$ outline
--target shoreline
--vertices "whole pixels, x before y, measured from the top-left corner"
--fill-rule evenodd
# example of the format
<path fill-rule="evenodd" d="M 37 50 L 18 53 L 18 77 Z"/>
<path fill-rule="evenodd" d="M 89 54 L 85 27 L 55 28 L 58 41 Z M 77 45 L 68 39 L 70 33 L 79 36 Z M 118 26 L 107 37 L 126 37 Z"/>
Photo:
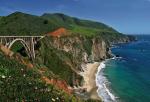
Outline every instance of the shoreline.
<path fill-rule="evenodd" d="M 90 99 L 99 100 L 101 102 L 116 102 L 116 98 L 115 95 L 113 95 L 110 88 L 109 87 L 109 83 L 107 79 L 104 75 L 103 70 L 106 66 L 105 64 L 108 60 L 112 59 L 116 59 L 115 58 L 114 56 L 113 58 L 107 59 L 101 62 L 97 62 L 89 63 L 85 64 L 83 68 L 83 72 L 80 73 L 84 80 L 83 85 L 79 88 L 87 90 L 86 91 L 86 92 L 87 93 L 82 96 L 87 98 L 84 99 Z"/>
<path fill-rule="evenodd" d="M 97 92 L 98 88 L 96 84 L 96 74 L 98 70 L 98 68 L 100 64 L 100 62 L 96 62 L 92 63 L 88 63 L 84 66 L 86 67 L 82 69 L 85 71 L 80 74 L 83 76 L 84 82 L 82 88 L 85 89 L 86 89 L 88 97 L 91 99 L 102 101 L 102 100 L 99 96 Z"/>
<path fill-rule="evenodd" d="M 106 77 L 104 75 L 103 71 L 106 67 L 106 64 L 105 63 L 110 60 L 112 59 L 113 60 L 117 58 L 118 57 L 112 57 L 114 58 L 107 59 L 101 62 L 99 66 L 98 70 L 96 74 L 96 85 L 98 86 L 98 90 L 97 91 L 99 95 L 102 99 L 104 102 L 117 102 L 117 100 L 115 100 L 119 97 L 117 97 L 112 93 L 112 89 L 109 87 L 110 83 Z M 120 58 L 119 56 L 118 58 Z"/>

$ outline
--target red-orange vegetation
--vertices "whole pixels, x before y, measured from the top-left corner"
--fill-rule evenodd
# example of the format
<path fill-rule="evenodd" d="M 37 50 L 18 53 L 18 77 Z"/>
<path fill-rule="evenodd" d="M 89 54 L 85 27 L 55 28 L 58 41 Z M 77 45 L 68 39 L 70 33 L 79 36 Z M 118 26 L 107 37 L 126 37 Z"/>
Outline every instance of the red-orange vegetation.
<path fill-rule="evenodd" d="M 61 80 L 54 79 L 50 79 L 44 76 L 43 75 L 42 80 L 43 80 L 48 84 L 52 84 L 56 86 L 57 88 L 61 89 L 67 93 L 70 94 L 74 91 L 73 90 L 68 88 L 68 86 L 66 82 Z"/>
<path fill-rule="evenodd" d="M 59 37 L 61 36 L 68 35 L 69 34 L 68 30 L 64 28 L 60 28 L 52 32 L 50 32 L 47 34 L 55 37 Z"/>

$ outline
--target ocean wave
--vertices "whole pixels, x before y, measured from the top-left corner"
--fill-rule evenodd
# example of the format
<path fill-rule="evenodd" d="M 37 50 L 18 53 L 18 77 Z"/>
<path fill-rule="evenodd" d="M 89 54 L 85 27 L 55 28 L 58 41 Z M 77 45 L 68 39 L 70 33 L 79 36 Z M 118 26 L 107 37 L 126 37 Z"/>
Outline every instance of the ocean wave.
<path fill-rule="evenodd" d="M 98 68 L 98 72 L 96 74 L 96 84 L 98 87 L 98 91 L 97 89 L 98 94 L 102 99 L 104 102 L 116 102 L 116 98 L 118 98 L 114 95 L 113 95 L 108 86 L 109 86 L 109 83 L 107 79 L 104 75 L 103 70 L 106 66 L 105 63 L 109 60 L 111 59 L 107 59 L 106 61 L 101 62 Z M 111 58 L 114 59 L 116 58 Z"/>

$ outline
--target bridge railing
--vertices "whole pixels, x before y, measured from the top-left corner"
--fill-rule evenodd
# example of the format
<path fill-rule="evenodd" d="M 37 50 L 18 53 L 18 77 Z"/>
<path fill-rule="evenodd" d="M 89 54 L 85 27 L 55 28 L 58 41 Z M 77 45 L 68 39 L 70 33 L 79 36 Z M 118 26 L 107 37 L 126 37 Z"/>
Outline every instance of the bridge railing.
<path fill-rule="evenodd" d="M 20 37 L 22 38 L 27 37 L 31 37 L 29 38 L 34 37 L 46 37 L 44 36 L 0 36 L 1 37 L 5 37 L 9 38 L 14 37 Z"/>

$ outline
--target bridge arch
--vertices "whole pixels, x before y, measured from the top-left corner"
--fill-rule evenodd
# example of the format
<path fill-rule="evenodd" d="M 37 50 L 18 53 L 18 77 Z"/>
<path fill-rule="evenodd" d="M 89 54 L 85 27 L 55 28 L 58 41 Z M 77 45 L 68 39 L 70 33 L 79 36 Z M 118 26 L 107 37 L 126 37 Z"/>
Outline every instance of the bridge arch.
<path fill-rule="evenodd" d="M 29 59 L 30 57 L 32 61 L 34 61 L 36 56 L 35 55 L 35 49 L 34 48 L 36 43 L 37 45 L 37 42 L 45 37 L 46 36 L 0 36 L 0 44 L 2 44 L 9 49 L 10 49 L 15 42 L 19 42 L 20 43 L 24 46 L 25 50 L 26 51 L 28 56 L 29 56 Z"/>
<path fill-rule="evenodd" d="M 30 57 L 28 58 L 32 58 L 32 56 L 30 52 L 31 52 L 30 49 L 30 47 L 28 45 L 23 39 L 18 38 L 16 39 L 15 39 L 11 42 L 10 43 L 8 47 L 10 50 L 11 48 L 14 44 L 16 42 L 20 42 L 24 47 L 26 51 L 28 56 Z"/>

